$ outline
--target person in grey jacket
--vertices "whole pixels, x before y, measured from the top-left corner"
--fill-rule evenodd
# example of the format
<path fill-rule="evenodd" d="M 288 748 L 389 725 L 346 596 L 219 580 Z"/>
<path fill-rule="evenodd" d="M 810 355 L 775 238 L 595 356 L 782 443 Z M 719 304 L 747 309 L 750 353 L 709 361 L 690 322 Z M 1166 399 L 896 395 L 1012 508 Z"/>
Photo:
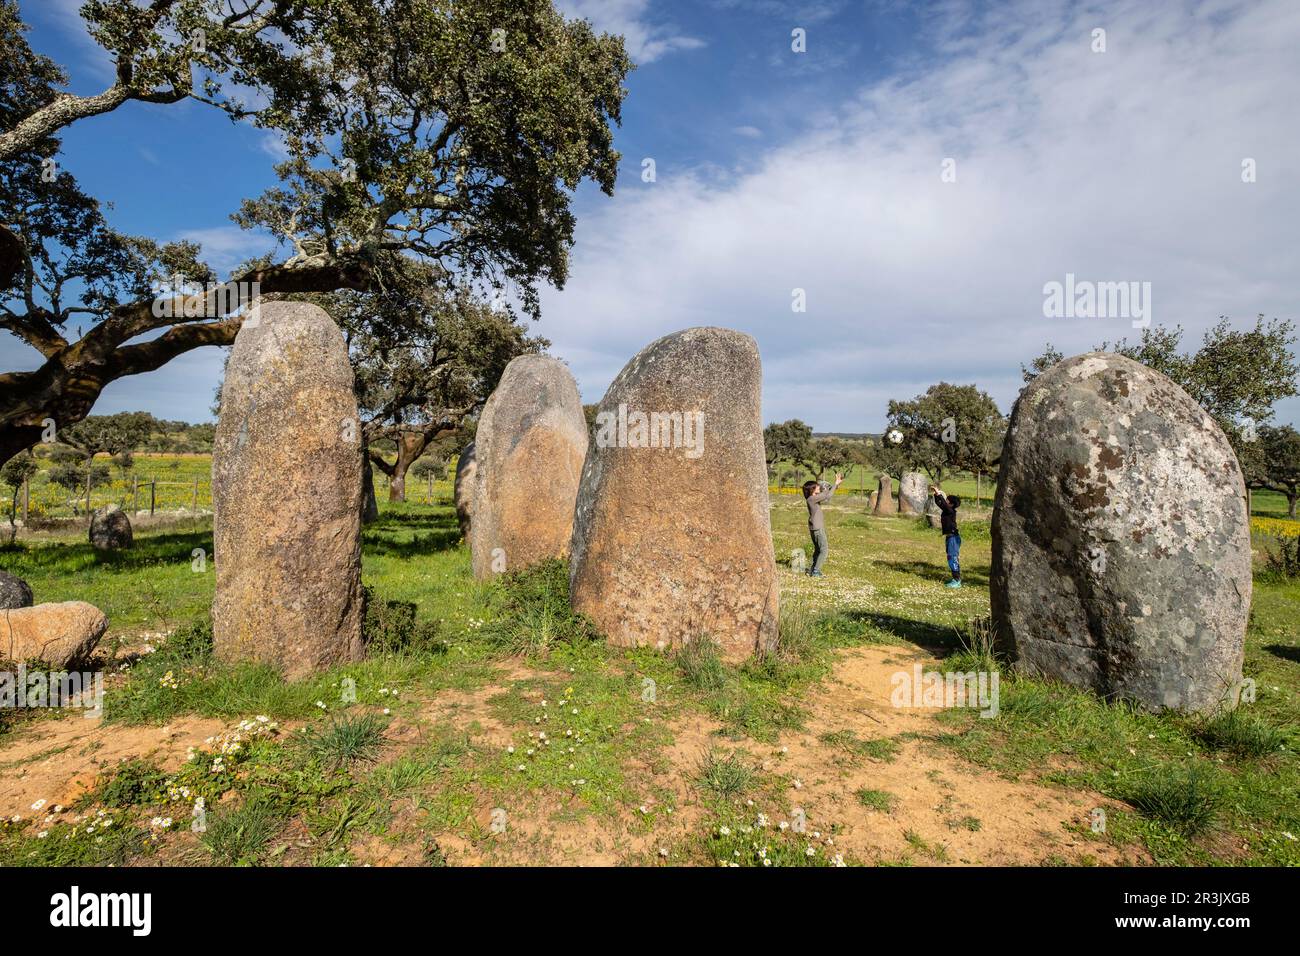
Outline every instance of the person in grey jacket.
<path fill-rule="evenodd" d="M 809 512 L 809 529 L 813 544 L 813 562 L 807 573 L 814 577 L 823 576 L 821 569 L 828 552 L 828 546 L 821 504 L 831 499 L 835 490 L 843 481 L 842 474 L 836 473 L 834 485 L 828 488 L 818 481 L 812 480 L 805 482 L 802 488 Z"/>

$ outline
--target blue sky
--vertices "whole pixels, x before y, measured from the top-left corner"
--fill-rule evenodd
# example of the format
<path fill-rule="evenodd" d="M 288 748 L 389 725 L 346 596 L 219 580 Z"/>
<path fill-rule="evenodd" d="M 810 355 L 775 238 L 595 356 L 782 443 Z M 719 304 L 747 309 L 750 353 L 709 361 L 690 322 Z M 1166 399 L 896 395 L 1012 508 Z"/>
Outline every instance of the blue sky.
<path fill-rule="evenodd" d="M 693 325 L 718 324 L 754 334 L 764 359 L 764 420 L 801 417 L 819 430 L 879 430 L 889 398 L 910 398 L 938 380 L 979 384 L 1008 411 L 1020 385 L 1019 367 L 1050 341 L 1070 355 L 1134 333 L 1129 318 L 1046 318 L 1042 287 L 1071 273 L 1083 280 L 1151 282 L 1154 324 L 1183 324 L 1190 345 L 1222 315 L 1245 327 L 1256 315 L 1300 319 L 1300 56 L 1300 5 L 1290 1 L 1019 3 L 730 0 L 560 0 L 559 8 L 625 37 L 636 62 L 616 143 L 625 159 L 614 199 L 581 189 L 571 277 L 564 291 L 546 291 L 539 331 L 572 367 L 586 401 L 594 401 L 633 353 L 660 335 Z M 242 232 L 227 219 L 240 201 L 272 184 L 277 145 L 268 135 L 199 104 L 162 107 L 134 104 L 66 130 L 61 161 L 91 194 L 112 203 L 109 218 L 122 231 L 202 241 L 209 261 L 223 268 L 267 247 L 267 237 Z M 107 388 L 95 412 L 144 409 L 164 417 L 207 421 L 222 352 L 208 348 Z M 21 0 L 33 46 L 70 70 L 75 92 L 96 92 L 112 79 L 107 59 L 85 34 L 73 0 Z M 36 354 L 8 337 L 0 343 L 4 369 L 32 368 Z M 1278 421 L 1300 422 L 1300 399 L 1280 404 Z M 795 28 L 806 30 L 806 53 L 790 49 Z M 794 289 L 805 290 L 807 312 L 791 312 Z M 1255 161 L 1257 181 L 1242 183 L 1242 160 Z M 656 181 L 642 182 L 642 160 L 655 160 Z M 1106 51 L 1093 51 L 1096 29 L 1106 30 Z M 951 158 L 956 180 L 940 176 Z"/>

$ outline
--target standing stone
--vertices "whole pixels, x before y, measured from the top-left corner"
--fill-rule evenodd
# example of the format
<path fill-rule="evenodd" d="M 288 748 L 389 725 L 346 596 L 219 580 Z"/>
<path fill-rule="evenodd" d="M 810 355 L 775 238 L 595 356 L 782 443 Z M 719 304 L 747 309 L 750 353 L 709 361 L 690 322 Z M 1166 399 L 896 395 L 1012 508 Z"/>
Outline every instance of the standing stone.
<path fill-rule="evenodd" d="M 921 515 L 925 510 L 928 497 L 928 483 L 925 475 L 915 472 L 906 472 L 901 477 L 898 501 L 898 514 Z"/>
<path fill-rule="evenodd" d="M 874 511 L 875 506 L 878 496 L 878 491 L 873 491 L 869 493 L 868 502 L 868 511 Z"/>
<path fill-rule="evenodd" d="M 213 454 L 214 548 L 216 591 L 213 607 L 215 651 L 225 661 L 257 661 L 271 664 L 292 680 L 362 656 L 361 521 L 363 499 L 360 427 L 350 365 L 342 333 L 323 309 L 307 303 L 263 303 L 257 323 L 246 322 L 236 339 L 227 368 Z"/>
<path fill-rule="evenodd" d="M 924 512 L 931 528 L 941 530 L 942 526 L 942 512 L 934 500 L 933 496 L 928 496 L 925 507 Z"/>
<path fill-rule="evenodd" d="M 454 499 L 461 535 L 468 544 L 470 538 L 471 521 L 477 470 L 477 463 L 475 453 L 475 442 L 471 440 L 459 454 L 455 475 L 454 488 Z"/>
<path fill-rule="evenodd" d="M 96 550 L 105 551 L 118 550 L 133 547 L 133 533 L 131 524 L 127 515 L 116 503 L 94 510 L 89 529 L 89 541 Z"/>
<path fill-rule="evenodd" d="M 892 477 L 884 473 L 879 479 L 879 485 L 875 503 L 872 510 L 875 515 L 894 515 L 897 511 L 897 507 L 893 496 Z"/>
<path fill-rule="evenodd" d="M 34 599 L 33 592 L 27 581 L 0 569 L 0 610 L 13 609 L 32 606 Z"/>
<path fill-rule="evenodd" d="M 483 579 L 500 572 L 518 570 L 547 559 L 563 557 L 568 551 L 576 499 L 588 442 L 587 429 L 577 385 L 567 367 L 558 359 L 541 355 L 523 355 L 512 360 L 486 404 L 477 427 L 474 452 L 475 469 L 469 533 L 475 577 Z"/>
<path fill-rule="evenodd" d="M 992 524 L 991 603 L 998 642 L 1024 669 L 1151 708 L 1206 712 L 1234 702 L 1240 686 L 1244 636 L 1251 596 L 1251 552 L 1242 473 L 1230 445 L 1212 418 L 1180 388 L 1165 377 L 1123 356 L 1096 351 L 1061 362 L 1028 384 L 1013 409 L 1003 455 Z"/>
<path fill-rule="evenodd" d="M 570 585 L 572 607 L 594 620 L 615 646 L 678 647 L 705 635 L 717 642 L 726 658 L 737 660 L 776 647 L 780 595 L 771 536 L 761 417 L 761 366 L 756 343 L 748 334 L 708 327 L 680 331 L 649 344 L 624 367 L 605 394 L 598 413 L 595 444 L 584 467 L 573 533 Z"/>

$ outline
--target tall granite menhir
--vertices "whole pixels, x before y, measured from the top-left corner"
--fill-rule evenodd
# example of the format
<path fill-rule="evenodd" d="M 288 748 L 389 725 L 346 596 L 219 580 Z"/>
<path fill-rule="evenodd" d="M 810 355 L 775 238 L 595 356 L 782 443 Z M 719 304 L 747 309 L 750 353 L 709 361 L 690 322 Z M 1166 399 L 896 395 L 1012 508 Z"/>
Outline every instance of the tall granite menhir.
<path fill-rule="evenodd" d="M 586 423 L 576 383 L 564 362 L 546 355 L 524 355 L 511 360 L 480 415 L 473 451 L 473 491 L 469 515 L 469 539 L 475 576 L 482 579 L 567 554 L 573 523 L 574 507 L 588 442 Z"/>
<path fill-rule="evenodd" d="M 1251 597 L 1251 550 L 1242 474 L 1229 442 L 1211 417 L 1171 380 L 1123 356 L 1097 352 L 1074 357 L 1054 366 L 1027 385 L 1014 407 L 1003 452 L 992 526 L 991 601 L 997 640 L 1025 669 L 1152 709 L 1206 712 L 1234 704 L 1240 687 L 1244 637 Z"/>
<path fill-rule="evenodd" d="M 570 577 L 571 606 L 594 620 L 614 645 L 676 647 L 706 636 L 718 642 L 725 657 L 736 660 L 776 647 L 779 595 L 771 533 L 760 407 L 761 371 L 758 349 L 752 337 L 729 329 L 693 328 L 656 340 L 633 358 L 609 387 L 598 410 L 596 438 L 584 468 L 573 531 Z"/>
<path fill-rule="evenodd" d="M 361 522 L 363 496 L 361 446 L 352 374 L 342 333 L 323 309 L 304 303 L 261 304 L 258 322 L 246 322 L 236 338 L 224 380 L 213 457 L 214 549 L 216 591 L 213 607 L 215 651 L 222 660 L 268 662 L 292 680 L 337 663 L 362 657 Z"/>

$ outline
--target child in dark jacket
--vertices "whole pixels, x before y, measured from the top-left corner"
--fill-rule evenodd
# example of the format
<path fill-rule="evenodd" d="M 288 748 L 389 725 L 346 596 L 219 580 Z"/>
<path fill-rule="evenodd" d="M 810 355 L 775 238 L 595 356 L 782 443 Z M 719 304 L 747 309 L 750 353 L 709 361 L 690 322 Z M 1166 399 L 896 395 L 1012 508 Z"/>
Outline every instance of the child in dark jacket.
<path fill-rule="evenodd" d="M 945 586 L 951 588 L 961 588 L 961 580 L 959 556 L 961 539 L 957 526 L 957 511 L 961 503 L 960 498 L 954 495 L 945 496 L 937 485 L 931 485 L 930 490 L 941 513 L 941 528 L 945 538 L 945 551 L 952 578 Z"/>

